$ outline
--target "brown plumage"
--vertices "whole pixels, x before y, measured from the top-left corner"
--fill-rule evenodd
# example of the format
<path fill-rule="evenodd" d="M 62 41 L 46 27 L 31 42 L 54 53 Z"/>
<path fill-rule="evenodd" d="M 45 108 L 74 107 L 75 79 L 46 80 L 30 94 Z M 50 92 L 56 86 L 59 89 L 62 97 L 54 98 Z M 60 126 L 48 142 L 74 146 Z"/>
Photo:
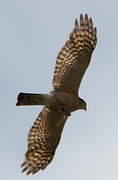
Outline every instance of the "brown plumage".
<path fill-rule="evenodd" d="M 61 91 L 74 93 L 78 94 L 78 90 L 83 76 L 90 62 L 91 56 L 94 49 L 96 45 L 97 38 L 96 37 L 96 28 L 93 28 L 93 23 L 91 17 L 89 20 L 87 15 L 86 14 L 84 20 L 82 15 L 80 15 L 80 26 L 78 23 L 77 18 L 75 21 L 75 27 L 70 35 L 70 39 L 67 41 L 57 57 L 55 70 L 53 80 L 53 86 L 56 91 Z"/>
<path fill-rule="evenodd" d="M 63 115 L 63 113 L 52 109 L 47 107 L 44 107 L 42 111 L 37 118 L 29 132 L 28 139 L 28 150 L 25 155 L 25 162 L 21 165 L 24 166 L 23 173 L 25 170 L 29 170 L 27 171 L 27 175 L 31 173 L 35 173 L 41 169 L 42 170 L 50 163 L 53 158 L 56 148 L 60 140 L 62 130 L 64 126 L 67 116 Z"/>
<path fill-rule="evenodd" d="M 21 167 L 24 167 L 23 172 L 27 170 L 27 174 L 33 174 L 40 170 L 43 170 L 52 160 L 54 156 L 57 147 L 59 143 L 62 131 L 65 123 L 68 117 L 72 112 L 77 110 L 82 109 L 86 110 L 86 102 L 78 96 L 78 90 L 80 86 L 81 81 L 86 70 L 90 62 L 92 53 L 96 45 L 97 40 L 96 33 L 96 28 L 93 28 L 93 23 L 91 18 L 89 19 L 86 13 L 85 17 L 82 15 L 80 15 L 80 25 L 77 19 L 75 21 L 75 26 L 72 33 L 70 35 L 69 39 L 59 53 L 57 57 L 54 75 L 52 84 L 54 89 L 50 94 L 41 94 L 21 93 L 18 95 L 17 102 L 16 106 L 25 105 L 43 105 L 45 106 L 42 111 L 37 118 L 29 132 L 28 139 L 28 149 L 25 155 L 25 160 Z"/>

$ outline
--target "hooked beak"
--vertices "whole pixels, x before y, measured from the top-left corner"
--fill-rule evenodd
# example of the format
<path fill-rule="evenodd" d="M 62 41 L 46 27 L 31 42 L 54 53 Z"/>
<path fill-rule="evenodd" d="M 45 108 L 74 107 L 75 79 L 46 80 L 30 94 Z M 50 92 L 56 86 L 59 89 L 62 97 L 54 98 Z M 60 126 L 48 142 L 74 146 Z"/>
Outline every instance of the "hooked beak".
<path fill-rule="evenodd" d="M 85 105 L 84 110 L 87 111 L 87 106 L 86 107 Z"/>

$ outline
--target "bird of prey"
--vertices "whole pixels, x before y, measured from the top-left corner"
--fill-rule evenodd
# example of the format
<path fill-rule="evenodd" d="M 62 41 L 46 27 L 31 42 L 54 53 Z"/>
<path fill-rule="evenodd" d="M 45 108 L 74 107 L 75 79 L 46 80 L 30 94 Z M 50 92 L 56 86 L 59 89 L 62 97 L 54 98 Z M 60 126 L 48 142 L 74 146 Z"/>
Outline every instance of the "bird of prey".
<path fill-rule="evenodd" d="M 91 57 L 97 41 L 96 33 L 96 28 L 93 27 L 93 23 L 91 17 L 90 19 L 86 13 L 84 17 L 81 13 L 79 23 L 77 19 L 75 21 L 75 25 L 73 30 L 70 34 L 69 39 L 65 44 L 57 56 L 55 69 L 52 83 L 53 89 L 49 94 L 42 94 L 20 93 L 17 98 L 16 106 L 31 105 L 42 105 L 44 106 L 30 130 L 28 136 L 28 147 L 27 151 L 25 155 L 25 160 L 21 167 L 23 167 L 22 172 L 26 171 L 27 175 L 31 173 L 34 174 L 40 170 L 45 169 L 47 165 L 51 162 L 54 156 L 57 147 L 59 143 L 64 125 L 67 119 L 71 114 L 74 111 L 82 109 L 86 111 L 86 103 L 83 99 L 79 97 L 78 92 L 82 78 L 91 60 Z"/>

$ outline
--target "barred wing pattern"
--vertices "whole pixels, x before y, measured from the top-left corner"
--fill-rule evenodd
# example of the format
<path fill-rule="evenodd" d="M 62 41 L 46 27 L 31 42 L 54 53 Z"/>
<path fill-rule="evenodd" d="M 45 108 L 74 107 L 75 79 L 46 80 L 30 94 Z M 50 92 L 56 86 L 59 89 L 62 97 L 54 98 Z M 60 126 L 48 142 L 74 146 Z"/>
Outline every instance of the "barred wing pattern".
<path fill-rule="evenodd" d="M 62 99 L 62 104 L 66 104 L 65 101 L 66 97 L 65 94 L 71 98 L 67 98 L 67 102 L 69 108 L 74 106 L 75 110 L 76 100 L 80 99 L 82 98 L 78 98 L 78 91 L 81 81 L 86 70 L 90 62 L 92 53 L 96 45 L 97 40 L 96 33 L 96 28 L 93 27 L 93 23 L 91 17 L 90 20 L 86 14 L 84 18 L 81 14 L 80 17 L 80 25 L 76 18 L 75 22 L 75 26 L 71 34 L 69 40 L 65 44 L 65 45 L 61 50 L 57 57 L 55 70 L 52 84 L 54 89 L 53 94 L 55 97 L 55 94 L 61 94 L 60 99 Z M 65 109 L 63 111 L 63 106 L 60 111 L 60 104 L 56 103 L 51 106 L 50 103 L 48 108 L 46 103 L 39 103 L 39 94 L 37 95 L 25 93 L 19 93 L 17 105 L 37 105 L 35 104 L 45 105 L 42 111 L 37 118 L 29 132 L 28 139 L 28 149 L 25 155 L 25 161 L 22 165 L 23 169 L 23 172 L 26 171 L 28 175 L 29 173 L 35 174 L 37 171 L 45 169 L 47 165 L 51 162 L 54 156 L 55 152 L 60 140 L 62 131 L 65 123 L 69 115 L 68 113 L 64 113 Z M 68 91 L 70 93 L 64 93 Z M 85 109 L 84 107 L 79 109 Z M 62 91 L 61 92 L 56 91 Z"/>
<path fill-rule="evenodd" d="M 52 160 L 54 156 L 55 152 L 56 149 L 60 140 L 61 134 L 62 131 L 67 118 L 67 117 L 60 112 L 54 111 L 54 110 L 47 107 L 44 107 L 42 111 L 37 118 L 29 132 L 28 139 L 28 149 L 25 155 L 25 162 L 20 166 L 25 168 L 23 170 L 22 172 L 27 171 L 27 175 L 31 173 L 34 174 L 38 171 L 41 170 L 45 169 L 45 168 Z"/>
<path fill-rule="evenodd" d="M 66 42 L 64 46 L 61 50 L 57 57 L 54 75 L 52 85 L 53 83 L 54 90 L 57 91 L 69 92 L 71 93 L 78 94 L 78 90 L 83 76 L 90 62 L 91 56 L 94 49 L 96 45 L 97 40 L 96 33 L 96 28 L 93 28 L 93 23 L 91 17 L 89 20 L 87 15 L 87 13 L 83 19 L 83 15 L 80 15 L 80 26 L 78 23 L 77 18 L 75 21 L 75 27 L 73 31 L 70 35 L 70 37 L 68 41 Z"/>

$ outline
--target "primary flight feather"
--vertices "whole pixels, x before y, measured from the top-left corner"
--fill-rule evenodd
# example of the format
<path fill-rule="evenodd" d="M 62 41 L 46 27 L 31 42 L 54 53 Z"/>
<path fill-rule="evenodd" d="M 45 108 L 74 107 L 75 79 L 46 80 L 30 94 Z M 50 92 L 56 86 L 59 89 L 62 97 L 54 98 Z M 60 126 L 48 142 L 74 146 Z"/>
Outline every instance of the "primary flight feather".
<path fill-rule="evenodd" d="M 28 136 L 28 147 L 27 151 L 25 155 L 25 160 L 21 167 L 23 167 L 22 172 L 26 171 L 27 175 L 31 173 L 34 174 L 40 170 L 45 169 L 47 165 L 51 162 L 54 156 L 55 152 L 60 140 L 62 131 L 65 123 L 67 119 L 71 114 L 72 112 L 77 110 L 82 109 L 86 110 L 86 102 L 78 96 L 78 92 L 82 78 L 90 62 L 92 53 L 96 45 L 97 40 L 96 33 L 97 35 L 96 28 L 93 27 L 93 23 L 91 18 L 88 18 L 87 14 L 83 17 L 82 13 L 80 16 L 80 23 L 76 18 L 75 22 L 75 26 L 73 30 L 70 34 L 69 39 L 59 53 L 56 60 L 56 64 L 52 84 L 54 89 L 48 94 L 42 94 L 20 93 L 18 96 L 16 106 L 27 105 L 43 105 L 44 107 L 42 111 L 38 116 L 36 120 L 30 130 Z"/>

